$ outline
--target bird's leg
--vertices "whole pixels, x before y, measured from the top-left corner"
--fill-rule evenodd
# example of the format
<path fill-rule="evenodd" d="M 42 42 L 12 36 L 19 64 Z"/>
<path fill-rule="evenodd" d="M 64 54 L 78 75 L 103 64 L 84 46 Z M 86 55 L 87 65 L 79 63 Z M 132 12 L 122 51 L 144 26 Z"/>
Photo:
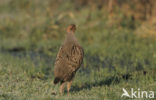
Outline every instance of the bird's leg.
<path fill-rule="evenodd" d="M 68 95 L 69 97 L 69 92 L 71 87 L 72 81 L 72 80 L 69 82 L 67 82 L 67 89 Z"/>
<path fill-rule="evenodd" d="M 64 89 L 64 84 L 66 83 L 61 83 L 60 89 L 60 93 L 62 96 Z"/>

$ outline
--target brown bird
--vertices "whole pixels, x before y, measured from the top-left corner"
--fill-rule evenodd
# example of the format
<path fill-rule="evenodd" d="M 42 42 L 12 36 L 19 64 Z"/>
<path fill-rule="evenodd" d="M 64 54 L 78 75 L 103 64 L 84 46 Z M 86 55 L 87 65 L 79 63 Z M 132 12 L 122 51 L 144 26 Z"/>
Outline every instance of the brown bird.
<path fill-rule="evenodd" d="M 56 59 L 54 67 L 54 74 L 55 78 L 54 80 L 54 84 L 56 84 L 60 82 L 61 86 L 60 87 L 60 92 L 61 96 L 64 90 L 64 85 L 67 81 L 67 91 L 69 96 L 69 92 L 72 82 L 72 81 L 75 75 L 77 70 L 79 69 L 81 64 L 82 64 L 83 60 L 83 56 L 84 54 L 83 49 L 78 42 L 76 38 L 74 32 L 75 34 L 76 27 L 73 23 L 72 25 L 69 25 L 67 29 L 67 33 L 65 39 L 65 40 L 60 48 L 58 53 Z"/>

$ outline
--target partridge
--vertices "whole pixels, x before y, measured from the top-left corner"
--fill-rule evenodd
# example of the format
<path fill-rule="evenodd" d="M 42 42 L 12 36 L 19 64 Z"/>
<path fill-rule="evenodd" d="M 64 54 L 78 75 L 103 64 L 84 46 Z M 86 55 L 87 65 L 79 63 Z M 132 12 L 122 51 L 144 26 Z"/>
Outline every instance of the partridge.
<path fill-rule="evenodd" d="M 61 96 L 64 90 L 64 86 L 66 82 L 67 84 L 67 91 L 69 96 L 69 93 L 73 79 L 77 71 L 80 67 L 83 61 L 84 52 L 83 49 L 78 42 L 75 36 L 76 25 L 72 24 L 67 27 L 67 34 L 66 32 L 65 40 L 59 50 L 57 55 L 54 67 L 54 84 L 56 84 L 60 82 L 61 86 L 60 84 L 60 92 Z"/>

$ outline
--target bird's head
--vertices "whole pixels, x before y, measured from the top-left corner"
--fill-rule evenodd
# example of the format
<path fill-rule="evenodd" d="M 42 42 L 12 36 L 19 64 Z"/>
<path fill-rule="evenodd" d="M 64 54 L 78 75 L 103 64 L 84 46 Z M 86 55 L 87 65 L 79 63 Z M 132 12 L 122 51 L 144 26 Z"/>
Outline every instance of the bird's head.
<path fill-rule="evenodd" d="M 72 24 L 67 27 L 67 32 L 70 33 L 74 33 L 76 29 L 76 25 Z"/>

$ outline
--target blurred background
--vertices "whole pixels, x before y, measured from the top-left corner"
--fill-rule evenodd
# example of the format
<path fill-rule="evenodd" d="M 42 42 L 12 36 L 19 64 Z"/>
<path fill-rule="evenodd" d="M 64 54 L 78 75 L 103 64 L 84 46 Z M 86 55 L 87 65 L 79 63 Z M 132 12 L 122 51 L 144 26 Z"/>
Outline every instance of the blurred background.
<path fill-rule="evenodd" d="M 101 62 L 111 59 L 110 63 L 114 59 L 121 60 L 121 62 L 123 58 L 125 64 L 125 60 L 127 59 L 127 62 L 132 62 L 131 64 L 135 63 L 140 63 L 139 61 L 143 60 L 142 67 L 147 63 L 150 64 L 155 62 L 155 60 L 152 61 L 152 57 L 156 57 L 155 49 L 156 21 L 156 2 L 153 0 L 89 0 L 45 0 L 44 2 L 41 0 L 1 0 L 0 3 L 0 51 L 6 51 L 13 52 L 19 54 L 16 52 L 33 52 L 33 51 L 42 53 L 48 56 L 55 56 L 63 40 L 66 33 L 66 29 L 69 24 L 73 23 L 77 25 L 77 30 L 76 35 L 78 39 L 83 46 L 85 50 L 86 57 L 88 57 L 88 60 L 94 60 L 101 61 L 100 66 L 106 66 Z M 87 64 L 86 60 L 83 62 Z M 134 59 L 130 58 L 134 56 Z M 138 58 L 140 60 L 134 60 Z"/>
<path fill-rule="evenodd" d="M 3 75 L 10 71 L 10 69 L 22 75 L 24 72 L 30 78 L 34 79 L 35 78 L 44 80 L 53 78 L 53 67 L 56 55 L 59 48 L 64 39 L 66 33 L 66 29 L 69 24 L 76 24 L 77 26 L 76 36 L 78 40 L 84 49 L 85 53 L 84 61 L 82 67 L 79 71 L 77 77 L 81 78 L 78 80 L 85 80 L 84 83 L 90 82 L 84 86 L 79 81 L 75 81 L 75 87 L 79 86 L 78 90 L 85 88 L 103 84 L 112 84 L 104 80 L 105 75 L 108 77 L 109 75 L 103 74 L 104 72 L 104 68 L 107 68 L 109 72 L 113 71 L 109 81 L 113 80 L 115 78 L 115 82 L 123 78 L 129 79 L 133 72 L 140 72 L 136 76 L 143 72 L 143 75 L 147 73 L 151 73 L 150 80 L 151 83 L 155 83 L 156 79 L 155 75 L 156 69 L 156 0 L 0 0 L 0 61 L 1 59 L 0 65 L 6 68 L 2 67 L 0 73 Z M 84 75 L 84 78 L 80 77 Z M 25 77 L 24 75 L 20 77 Z M 112 77 L 113 74 L 115 77 Z"/>

